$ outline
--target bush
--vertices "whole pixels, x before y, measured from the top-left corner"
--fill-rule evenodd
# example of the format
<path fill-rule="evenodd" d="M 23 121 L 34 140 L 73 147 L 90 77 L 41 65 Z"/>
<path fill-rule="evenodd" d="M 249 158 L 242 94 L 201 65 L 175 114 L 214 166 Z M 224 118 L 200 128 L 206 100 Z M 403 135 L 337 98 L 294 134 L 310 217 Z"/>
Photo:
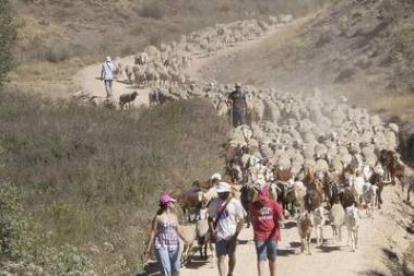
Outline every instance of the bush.
<path fill-rule="evenodd" d="M 394 46 L 393 48 L 395 52 L 395 54 L 399 55 L 400 57 L 401 58 L 410 64 L 413 63 L 414 59 L 414 26 L 409 26 L 411 27 L 403 27 L 396 32 L 395 35 Z"/>
<path fill-rule="evenodd" d="M 160 0 L 149 0 L 151 1 L 145 3 L 141 9 L 139 9 L 138 14 L 143 17 L 151 18 L 156 19 L 161 19 L 164 17 L 165 13 L 164 8 Z"/>
<path fill-rule="evenodd" d="M 61 45 L 57 45 L 50 48 L 45 51 L 45 59 L 49 62 L 56 63 L 61 62 L 67 60 L 70 56 L 70 52 L 69 47 Z"/>
<path fill-rule="evenodd" d="M 32 219 L 25 217 L 21 203 L 21 193 L 12 185 L 8 183 L 0 182 L 0 262 L 2 265 L 1 275 L 34 275 L 38 276 L 49 275 L 91 275 L 95 275 L 92 269 L 93 266 L 91 261 L 75 247 L 68 245 L 57 247 L 52 244 L 49 233 L 39 226 Z"/>
<path fill-rule="evenodd" d="M 11 9 L 8 0 L 0 0 L 0 86 L 3 81 L 6 74 L 11 68 L 12 56 L 12 49 L 13 43 L 16 37 L 16 33 L 15 26 L 13 25 Z"/>

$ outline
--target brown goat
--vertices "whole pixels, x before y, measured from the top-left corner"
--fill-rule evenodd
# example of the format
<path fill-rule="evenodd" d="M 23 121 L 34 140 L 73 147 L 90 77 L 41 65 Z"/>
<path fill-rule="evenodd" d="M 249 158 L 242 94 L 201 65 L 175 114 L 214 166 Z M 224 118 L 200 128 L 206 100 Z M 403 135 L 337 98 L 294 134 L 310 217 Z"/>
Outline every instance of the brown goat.
<path fill-rule="evenodd" d="M 138 92 L 136 91 L 135 91 L 131 93 L 127 93 L 120 95 L 119 100 L 119 105 L 120 109 L 123 109 L 126 104 L 130 109 L 131 104 L 136 98 L 138 96 Z"/>

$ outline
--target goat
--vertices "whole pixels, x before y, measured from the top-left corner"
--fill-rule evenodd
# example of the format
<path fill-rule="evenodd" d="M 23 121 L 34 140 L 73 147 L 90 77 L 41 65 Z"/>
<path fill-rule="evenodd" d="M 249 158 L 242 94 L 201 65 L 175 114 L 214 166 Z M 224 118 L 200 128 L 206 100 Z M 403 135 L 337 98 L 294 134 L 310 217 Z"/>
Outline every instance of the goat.
<path fill-rule="evenodd" d="M 311 255 L 310 248 L 310 242 L 313 225 L 312 219 L 312 215 L 306 211 L 305 210 L 298 218 L 297 223 L 299 235 L 301 239 L 301 252 L 305 252 L 305 249 L 309 255 Z"/>
<path fill-rule="evenodd" d="M 344 223 L 347 229 L 348 235 L 348 240 L 347 244 L 349 245 L 351 241 L 352 250 L 355 252 L 357 247 L 358 237 L 359 217 L 358 209 L 354 206 L 356 205 L 350 205 L 352 206 L 346 208 L 345 211 L 345 216 Z"/>
<path fill-rule="evenodd" d="M 124 109 L 122 108 L 126 105 L 128 105 L 129 108 L 131 106 L 131 102 L 133 102 L 136 98 L 138 96 L 138 92 L 136 91 L 135 91 L 131 93 L 125 93 L 121 95 L 120 94 L 119 101 L 119 105 L 120 109 Z"/>

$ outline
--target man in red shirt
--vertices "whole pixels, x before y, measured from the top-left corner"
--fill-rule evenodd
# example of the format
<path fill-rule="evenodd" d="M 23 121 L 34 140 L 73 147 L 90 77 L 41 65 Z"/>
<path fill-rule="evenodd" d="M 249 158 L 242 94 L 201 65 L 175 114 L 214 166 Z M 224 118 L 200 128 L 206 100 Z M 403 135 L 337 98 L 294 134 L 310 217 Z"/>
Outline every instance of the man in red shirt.
<path fill-rule="evenodd" d="M 283 222 L 283 209 L 281 205 L 269 198 L 270 193 L 268 187 L 266 187 L 261 190 L 256 189 L 257 194 L 254 200 L 250 206 L 250 213 L 254 230 L 254 237 L 257 254 L 257 259 L 258 275 L 260 276 L 264 275 L 265 263 L 268 259 L 269 263 L 270 276 L 275 276 L 276 271 L 276 267 L 277 245 L 281 238 L 280 226 Z"/>

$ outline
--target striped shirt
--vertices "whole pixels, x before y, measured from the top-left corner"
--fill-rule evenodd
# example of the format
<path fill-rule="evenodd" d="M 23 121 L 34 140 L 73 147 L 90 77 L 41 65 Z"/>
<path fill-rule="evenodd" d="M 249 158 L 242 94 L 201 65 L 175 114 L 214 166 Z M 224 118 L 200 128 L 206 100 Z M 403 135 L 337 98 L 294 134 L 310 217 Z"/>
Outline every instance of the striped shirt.
<path fill-rule="evenodd" d="M 178 226 L 176 222 L 163 221 L 158 223 L 158 227 L 156 236 L 155 241 L 155 249 L 167 249 L 170 251 L 174 251 L 178 249 L 179 247 L 179 239 L 177 234 L 177 230 Z"/>

